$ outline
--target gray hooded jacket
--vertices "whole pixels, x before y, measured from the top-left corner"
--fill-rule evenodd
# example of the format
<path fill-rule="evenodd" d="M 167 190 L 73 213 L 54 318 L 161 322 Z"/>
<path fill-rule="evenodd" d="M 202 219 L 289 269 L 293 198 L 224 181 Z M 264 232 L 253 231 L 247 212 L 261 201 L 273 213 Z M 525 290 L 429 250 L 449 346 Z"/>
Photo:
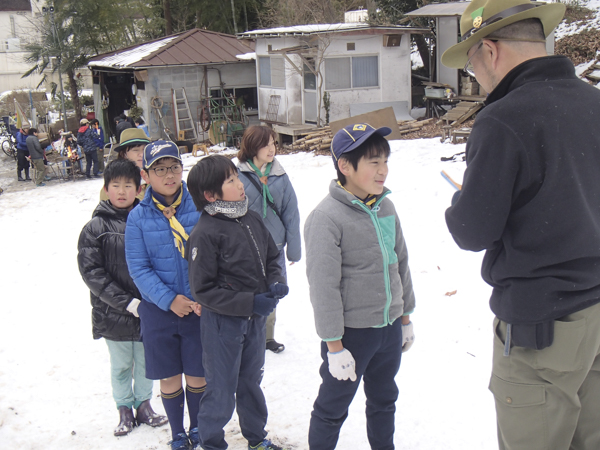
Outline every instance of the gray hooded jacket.
<path fill-rule="evenodd" d="M 287 260 L 295 262 L 301 260 L 301 248 L 300 221 L 297 198 L 289 178 L 279 161 L 275 158 L 269 175 L 267 179 L 267 183 L 275 205 L 282 217 L 277 216 L 268 206 L 267 216 L 263 218 L 263 195 L 247 177 L 252 177 L 261 186 L 257 173 L 245 162 L 238 162 L 238 168 L 241 173 L 240 179 L 244 185 L 246 195 L 249 201 L 248 207 L 259 214 L 280 251 L 287 245 Z"/>
<path fill-rule="evenodd" d="M 313 306 L 317 332 L 324 341 L 338 340 L 344 335 L 344 327 L 357 328 L 383 327 L 393 323 L 398 317 L 412 313 L 415 306 L 415 300 L 409 266 L 407 250 L 399 220 L 392 202 L 386 198 L 390 191 L 386 189 L 371 209 L 333 180 L 329 189 L 329 195 L 315 208 L 306 221 L 304 232 L 306 248 L 306 262 L 311 301 Z"/>

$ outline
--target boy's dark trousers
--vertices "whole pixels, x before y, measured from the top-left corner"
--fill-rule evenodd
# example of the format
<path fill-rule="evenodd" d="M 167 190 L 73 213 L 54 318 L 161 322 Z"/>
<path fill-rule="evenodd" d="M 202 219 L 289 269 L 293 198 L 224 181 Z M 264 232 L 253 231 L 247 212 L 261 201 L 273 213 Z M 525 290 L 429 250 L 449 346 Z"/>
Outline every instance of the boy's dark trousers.
<path fill-rule="evenodd" d="M 325 341 L 321 345 L 321 354 L 323 361 L 320 370 L 322 381 L 311 417 L 309 432 L 309 450 L 335 450 L 341 428 L 348 414 L 348 409 L 355 395 L 362 376 L 366 398 L 367 434 L 371 448 L 375 450 L 389 450 L 394 449 L 393 441 L 395 405 L 398 395 L 398 389 L 394 379 L 400 367 L 402 347 L 402 330 L 400 317 L 393 324 L 382 328 L 369 328 L 361 329 L 345 328 L 342 340 L 344 348 L 351 352 L 355 360 L 355 367 L 357 378 L 355 382 L 349 380 L 341 381 L 333 377 L 329 372 L 327 354 L 328 350 Z"/>
<path fill-rule="evenodd" d="M 86 162 L 86 176 L 90 177 L 90 170 L 92 166 L 92 162 L 93 164 L 93 173 L 94 175 L 98 175 L 98 157 L 97 150 L 94 150 L 89 152 L 83 153 L 85 154 Z"/>
<path fill-rule="evenodd" d="M 266 436 L 267 409 L 264 395 L 260 386 L 262 380 L 265 357 L 265 317 L 255 316 L 251 319 L 247 317 L 227 316 L 212 312 L 204 308 L 201 317 L 201 337 L 203 345 L 203 362 L 207 385 L 205 393 L 201 401 L 198 416 L 198 426 L 201 447 L 205 450 L 219 450 L 227 448 L 223 428 L 230 420 L 237 403 L 237 411 L 242 434 L 252 446 L 261 442 Z"/>

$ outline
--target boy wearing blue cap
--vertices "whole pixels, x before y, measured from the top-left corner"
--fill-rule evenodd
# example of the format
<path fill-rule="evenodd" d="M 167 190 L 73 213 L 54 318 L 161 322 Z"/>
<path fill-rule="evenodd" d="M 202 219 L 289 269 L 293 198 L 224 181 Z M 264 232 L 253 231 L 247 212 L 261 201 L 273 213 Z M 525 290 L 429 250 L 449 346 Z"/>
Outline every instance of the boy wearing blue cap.
<path fill-rule="evenodd" d="M 399 369 L 402 353 L 408 350 L 415 339 L 409 314 L 414 310 L 415 301 L 408 261 L 408 255 L 399 219 L 392 202 L 386 198 L 390 191 L 383 186 L 388 173 L 387 160 L 391 150 L 385 136 L 392 132 L 388 127 L 376 129 L 367 124 L 355 124 L 343 128 L 334 136 L 331 148 L 338 179 L 331 182 L 328 195 L 313 211 L 307 219 L 304 230 L 307 254 L 307 273 L 317 332 L 322 341 L 321 352 L 323 362 L 320 369 L 322 381 L 311 417 L 309 433 L 310 450 L 330 450 L 336 447 L 340 430 L 362 377 L 366 396 L 367 435 L 372 449 L 393 449 L 395 402 L 398 396 L 398 389 L 394 379 Z"/>
<path fill-rule="evenodd" d="M 202 363 L 202 350 L 200 330 L 200 305 L 193 301 L 189 285 L 186 246 L 188 236 L 200 216 L 182 178 L 183 167 L 178 148 L 173 142 L 160 140 L 147 145 L 144 150 L 142 177 L 149 185 L 144 198 L 128 216 L 125 237 L 126 260 L 131 275 L 142 296 L 142 300 L 137 310 L 141 320 L 141 328 L 146 358 L 146 378 L 160 380 L 161 396 L 171 427 L 173 441 L 169 442 L 172 450 L 187 450 L 190 444 L 195 445 L 198 441 L 197 417 L 199 405 L 206 385 Z M 185 431 L 183 422 L 184 408 L 184 398 L 187 399 L 190 421 L 189 436 Z M 185 395 L 183 389 L 182 374 L 186 377 Z"/>

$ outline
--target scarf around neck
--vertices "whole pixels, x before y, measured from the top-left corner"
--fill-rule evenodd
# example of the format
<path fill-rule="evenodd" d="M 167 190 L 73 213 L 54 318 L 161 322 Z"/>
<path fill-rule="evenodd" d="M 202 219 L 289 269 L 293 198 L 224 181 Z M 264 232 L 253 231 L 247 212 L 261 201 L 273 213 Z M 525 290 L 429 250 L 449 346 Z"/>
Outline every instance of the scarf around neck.
<path fill-rule="evenodd" d="M 267 182 L 268 182 L 268 176 L 270 173 L 272 166 L 272 162 L 268 163 L 266 166 L 264 174 L 255 166 L 251 160 L 246 160 L 249 165 L 255 172 L 258 176 L 262 184 L 263 208 L 263 218 L 267 217 L 267 198 L 272 204 L 274 201 L 269 189 Z"/>
<path fill-rule="evenodd" d="M 185 244 L 189 237 L 184 228 L 180 223 L 175 216 L 177 207 L 181 204 L 183 195 L 183 188 L 181 188 L 175 201 L 169 206 L 163 205 L 159 199 L 152 195 L 152 199 L 157 208 L 162 212 L 169 222 L 173 234 L 175 239 L 175 243 L 182 257 L 185 258 Z"/>
<path fill-rule="evenodd" d="M 206 205 L 204 209 L 209 215 L 213 216 L 219 213 L 224 215 L 229 218 L 235 219 L 243 216 L 247 213 L 248 207 L 248 199 L 246 196 L 244 200 L 236 202 L 228 201 L 217 200 Z"/>

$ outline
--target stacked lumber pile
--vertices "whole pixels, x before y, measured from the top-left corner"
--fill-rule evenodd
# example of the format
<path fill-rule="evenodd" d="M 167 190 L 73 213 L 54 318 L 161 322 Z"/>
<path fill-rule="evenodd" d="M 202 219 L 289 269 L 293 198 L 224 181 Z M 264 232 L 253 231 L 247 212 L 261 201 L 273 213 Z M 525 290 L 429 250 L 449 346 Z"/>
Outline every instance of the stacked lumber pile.
<path fill-rule="evenodd" d="M 333 136 L 330 126 L 326 126 L 316 129 L 306 136 L 298 140 L 294 143 L 286 146 L 286 149 L 291 151 L 324 152 L 329 152 Z M 432 119 L 403 121 L 398 122 L 398 128 L 401 135 L 403 135 L 421 130 L 425 126 L 433 123 L 435 119 L 431 118 Z"/>

